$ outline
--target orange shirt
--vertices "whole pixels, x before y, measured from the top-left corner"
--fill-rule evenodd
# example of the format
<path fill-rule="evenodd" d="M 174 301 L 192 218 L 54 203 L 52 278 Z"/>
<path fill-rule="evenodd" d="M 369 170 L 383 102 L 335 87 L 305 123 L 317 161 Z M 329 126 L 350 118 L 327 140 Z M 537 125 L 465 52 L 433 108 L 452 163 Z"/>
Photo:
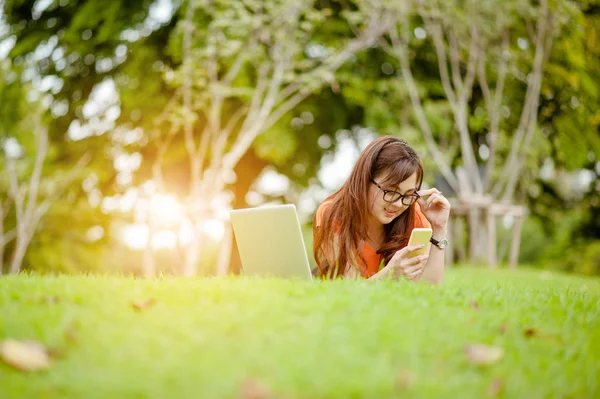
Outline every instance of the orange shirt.
<path fill-rule="evenodd" d="M 381 264 L 382 258 L 366 241 L 362 241 L 361 253 L 366 263 L 366 271 L 361 273 L 363 278 L 369 278 L 378 272 Z M 430 223 L 423 214 L 418 203 L 415 206 L 415 216 L 413 225 L 411 229 L 418 228 L 432 228 Z M 317 208 L 316 220 L 317 226 L 319 226 L 324 210 L 330 204 L 326 201 Z"/>

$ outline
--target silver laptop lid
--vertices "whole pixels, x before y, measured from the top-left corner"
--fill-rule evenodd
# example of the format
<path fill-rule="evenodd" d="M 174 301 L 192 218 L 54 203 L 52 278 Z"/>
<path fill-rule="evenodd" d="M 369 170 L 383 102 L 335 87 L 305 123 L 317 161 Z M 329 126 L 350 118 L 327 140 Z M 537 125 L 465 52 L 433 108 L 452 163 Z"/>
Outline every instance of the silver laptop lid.
<path fill-rule="evenodd" d="M 244 275 L 250 275 L 271 276 L 287 278 L 312 279 L 311 271 L 296 209 L 294 205 L 288 204 L 234 210 L 230 212 L 231 220 L 239 251 Z"/>

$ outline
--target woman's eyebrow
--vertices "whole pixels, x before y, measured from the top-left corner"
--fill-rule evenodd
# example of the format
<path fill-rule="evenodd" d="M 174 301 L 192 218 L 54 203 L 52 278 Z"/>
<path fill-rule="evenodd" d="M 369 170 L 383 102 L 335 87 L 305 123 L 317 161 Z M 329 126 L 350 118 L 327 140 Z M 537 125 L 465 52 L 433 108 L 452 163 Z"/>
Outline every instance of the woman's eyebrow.
<path fill-rule="evenodd" d="M 409 194 L 413 192 L 417 191 L 417 188 L 412 188 L 408 190 L 403 193 L 405 195 Z"/>
<path fill-rule="evenodd" d="M 394 187 L 393 191 L 395 191 L 403 195 L 406 195 L 411 193 L 417 191 L 417 187 L 409 189 L 403 193 L 401 192 L 399 187 L 397 186 L 395 187 Z"/>

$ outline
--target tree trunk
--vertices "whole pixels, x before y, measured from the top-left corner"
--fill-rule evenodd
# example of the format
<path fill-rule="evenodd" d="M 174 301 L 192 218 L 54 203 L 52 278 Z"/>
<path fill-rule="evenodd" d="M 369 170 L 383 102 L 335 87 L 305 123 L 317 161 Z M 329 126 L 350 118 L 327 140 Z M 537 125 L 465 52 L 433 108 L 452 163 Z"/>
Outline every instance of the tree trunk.
<path fill-rule="evenodd" d="M 156 276 L 156 262 L 154 254 L 154 250 L 152 246 L 152 239 L 154 235 L 155 231 L 152 220 L 154 218 L 150 215 L 150 220 L 148 224 L 148 235 L 142 259 L 142 270 L 144 278 L 150 278 Z"/>
<path fill-rule="evenodd" d="M 187 277 L 192 277 L 197 274 L 198 266 L 200 260 L 202 249 L 203 241 L 201 223 L 200 221 L 194 221 L 194 230 L 193 237 L 186 250 L 183 265 L 181 272 L 182 276 Z"/>
<path fill-rule="evenodd" d="M 24 231 L 20 231 L 17 237 L 16 245 L 14 250 L 10 267 L 10 273 L 15 274 L 20 271 L 25 254 L 32 236 Z"/>
<path fill-rule="evenodd" d="M 142 260 L 142 270 L 144 278 L 153 278 L 156 274 L 156 267 L 154 255 L 154 252 L 150 244 L 146 244 Z M 150 242 L 150 235 L 148 239 Z"/>
<path fill-rule="evenodd" d="M 488 208 L 486 212 L 487 234 L 487 251 L 488 255 L 487 257 L 488 265 L 494 269 L 497 265 L 497 254 L 496 248 L 497 244 L 496 233 L 496 217 Z"/>
<path fill-rule="evenodd" d="M 3 273 L 4 263 L 4 249 L 6 245 L 6 242 L 4 228 L 4 221 L 5 215 L 4 208 L 4 204 L 0 203 L 0 275 L 4 274 Z"/>
<path fill-rule="evenodd" d="M 476 263 L 478 259 L 477 258 L 478 247 L 480 242 L 479 227 L 479 217 L 480 213 L 477 208 L 474 207 L 469 210 L 468 216 L 469 234 L 469 259 L 471 263 Z"/>
<path fill-rule="evenodd" d="M 516 268 L 518 262 L 520 242 L 522 229 L 524 220 L 524 216 L 516 216 L 513 226 L 510 254 L 509 264 L 511 268 Z"/>
<path fill-rule="evenodd" d="M 236 176 L 236 182 L 231 186 L 234 196 L 232 205 L 233 209 L 241 209 L 249 206 L 245 198 L 251 187 L 268 163 L 258 157 L 253 149 L 249 149 L 247 153 L 242 157 L 234 169 Z M 236 239 L 233 234 L 231 246 L 231 252 L 229 256 L 229 273 L 236 274 L 240 274 L 242 270 L 241 260 L 238 251 Z"/>
<path fill-rule="evenodd" d="M 233 233 L 231 223 L 225 223 L 224 236 L 220 248 L 218 255 L 216 267 L 216 272 L 215 270 L 217 276 L 223 276 L 228 274 L 232 252 L 233 237 Z"/>

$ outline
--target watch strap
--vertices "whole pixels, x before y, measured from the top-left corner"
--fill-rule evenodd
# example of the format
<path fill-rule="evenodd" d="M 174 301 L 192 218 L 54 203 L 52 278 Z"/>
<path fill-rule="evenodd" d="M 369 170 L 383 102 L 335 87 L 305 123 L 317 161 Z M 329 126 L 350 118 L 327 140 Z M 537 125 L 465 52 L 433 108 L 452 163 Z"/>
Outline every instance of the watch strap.
<path fill-rule="evenodd" d="M 430 241 L 431 243 L 437 247 L 441 249 L 443 249 L 447 246 L 446 245 L 442 246 L 440 245 L 440 241 L 437 240 L 432 237 L 431 236 Z M 440 240 L 442 241 L 446 241 L 447 243 L 447 240 L 443 239 L 445 240 Z"/>

